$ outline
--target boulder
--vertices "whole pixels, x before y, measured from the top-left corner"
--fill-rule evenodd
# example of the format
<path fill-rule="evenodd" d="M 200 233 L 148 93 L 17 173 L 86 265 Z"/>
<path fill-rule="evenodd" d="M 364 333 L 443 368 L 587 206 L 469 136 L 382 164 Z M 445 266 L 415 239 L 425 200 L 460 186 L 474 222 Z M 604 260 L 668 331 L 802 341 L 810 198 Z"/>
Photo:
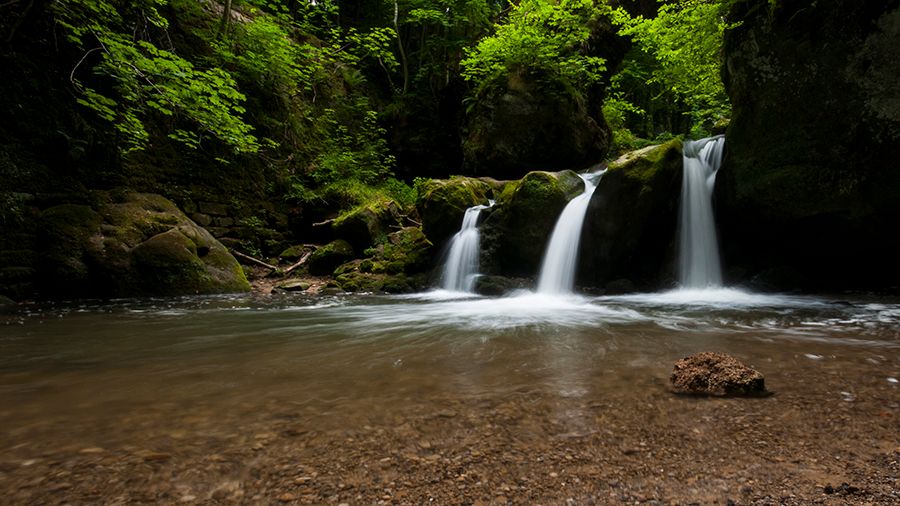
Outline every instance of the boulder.
<path fill-rule="evenodd" d="M 681 394 L 719 396 L 759 396 L 768 394 L 765 387 L 763 375 L 757 371 L 748 367 L 733 357 L 725 354 L 709 352 L 703 352 L 684 358 L 676 362 L 670 380 L 673 392 Z"/>
<path fill-rule="evenodd" d="M 528 288 L 528 283 L 526 279 L 492 275 L 483 275 L 476 278 L 475 288 L 475 292 L 481 295 L 492 296 L 502 296 L 510 293 L 514 291 Z"/>
<path fill-rule="evenodd" d="M 5 296 L 0 295 L 0 314 L 6 314 L 15 312 L 17 308 L 17 303 L 13 300 Z"/>
<path fill-rule="evenodd" d="M 504 88 L 498 89 L 481 98 L 470 114 L 463 146 L 464 160 L 467 173 L 506 178 L 520 178 L 530 170 L 560 167 L 585 167 L 602 158 L 607 151 L 611 140 L 611 131 L 601 116 L 591 116 L 581 101 L 566 93 L 549 93 L 534 83 L 519 76 L 513 76 Z"/>
<path fill-rule="evenodd" d="M 359 253 L 383 241 L 390 232 L 392 226 L 400 226 L 403 220 L 401 207 L 393 200 L 381 200 L 364 204 L 340 216 L 331 224 L 335 237 L 346 241 Z"/>
<path fill-rule="evenodd" d="M 487 204 L 492 192 L 491 184 L 479 179 L 458 176 L 443 180 L 429 180 L 418 186 L 418 196 L 416 206 L 422 218 L 422 231 L 431 243 L 441 246 L 460 229 L 466 209 L 476 205 Z"/>
<path fill-rule="evenodd" d="M 104 193 L 96 193 L 96 203 L 90 205 L 61 204 L 45 210 L 41 215 L 38 242 L 42 253 L 38 275 L 42 295 L 52 298 L 153 296 L 220 293 L 249 291 L 250 287 L 240 266 L 222 244 L 188 218 L 171 202 L 159 195 L 132 193 L 120 195 L 116 200 Z"/>
<path fill-rule="evenodd" d="M 500 195 L 495 206 L 482 212 L 486 215 L 481 226 L 481 244 L 482 248 L 481 269 L 483 273 L 519 277 L 534 277 L 538 270 L 549 238 L 560 214 L 568 201 L 584 191 L 584 183 L 578 175 L 570 170 L 556 173 L 537 171 L 528 173 L 524 178 L 507 186 Z"/>
<path fill-rule="evenodd" d="M 576 281 L 579 285 L 601 287 L 614 280 L 623 278 L 644 289 L 652 290 L 671 285 L 674 279 L 678 214 L 683 164 L 680 140 L 674 140 L 661 145 L 651 146 L 629 153 L 610 163 L 607 171 L 602 177 L 591 199 L 584 222 Z"/>
<path fill-rule="evenodd" d="M 331 275 L 338 266 L 350 260 L 354 257 L 354 252 L 352 246 L 346 241 L 341 239 L 337 239 L 315 250 L 310 256 L 308 262 L 308 269 L 310 274 L 315 275 Z"/>
<path fill-rule="evenodd" d="M 900 286 L 900 235 L 894 232 L 900 217 L 900 174 L 895 165 L 900 156 L 900 56 L 900 0 L 852 0 L 772 2 L 765 0 L 735 1 L 728 18 L 741 24 L 726 32 L 724 80 L 734 109 L 727 135 L 725 159 L 717 181 L 717 211 L 724 262 L 746 279 L 755 279 L 777 289 L 874 289 Z"/>

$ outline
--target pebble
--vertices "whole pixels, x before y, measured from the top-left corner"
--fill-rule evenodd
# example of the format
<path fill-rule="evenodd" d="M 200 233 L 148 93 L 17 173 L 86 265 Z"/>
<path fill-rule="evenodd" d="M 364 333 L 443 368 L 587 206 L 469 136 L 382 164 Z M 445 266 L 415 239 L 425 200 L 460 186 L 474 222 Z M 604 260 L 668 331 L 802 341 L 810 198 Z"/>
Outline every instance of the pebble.
<path fill-rule="evenodd" d="M 900 380 L 894 377 L 888 377 L 887 380 L 890 383 L 895 384 L 900 383 Z"/>
<path fill-rule="evenodd" d="M 98 447 L 88 447 L 80 450 L 79 453 L 84 454 L 96 454 L 103 453 L 106 451 L 102 448 Z"/>

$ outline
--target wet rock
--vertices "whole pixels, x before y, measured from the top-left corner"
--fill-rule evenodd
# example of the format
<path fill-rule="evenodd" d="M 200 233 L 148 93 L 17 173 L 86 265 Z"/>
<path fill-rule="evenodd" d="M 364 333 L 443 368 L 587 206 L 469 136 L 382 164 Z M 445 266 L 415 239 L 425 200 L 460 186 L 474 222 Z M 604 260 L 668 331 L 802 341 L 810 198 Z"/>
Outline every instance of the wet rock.
<path fill-rule="evenodd" d="M 511 278 L 503 276 L 489 275 L 484 275 L 477 278 L 475 286 L 475 292 L 482 295 L 493 296 L 501 296 L 518 289 L 525 289 L 528 285 L 527 280 L 520 278 Z"/>
<path fill-rule="evenodd" d="M 15 301 L 5 296 L 0 295 L 0 314 L 12 313 L 16 310 L 17 306 Z"/>
<path fill-rule="evenodd" d="M 506 185 L 493 208 L 483 211 L 486 218 L 481 226 L 482 248 L 482 272 L 506 276 L 523 277 L 533 276 L 538 270 L 549 237 L 560 214 L 568 201 L 584 191 L 584 183 L 578 175 L 571 171 L 551 172 L 535 171 L 527 174 L 523 179 Z"/>
<path fill-rule="evenodd" d="M 770 2 L 763 0 L 742 0 L 731 3 L 730 21 L 740 24 L 725 33 L 723 78 L 734 110 L 727 132 L 725 159 L 716 183 L 716 208 L 724 264 L 743 267 L 744 278 L 777 290 L 879 289 L 895 286 L 900 278 L 900 234 L 893 233 L 900 218 L 900 172 L 895 167 L 900 155 L 900 31 L 900 5 L 897 1 L 853 0 Z"/>
<path fill-rule="evenodd" d="M 639 288 L 657 289 L 667 285 L 674 275 L 677 223 L 682 173 L 682 153 L 680 141 L 674 140 L 664 144 L 652 146 L 628 153 L 610 163 L 607 172 L 600 181 L 591 199 L 584 221 L 577 284 L 592 286 L 612 285 L 610 293 L 621 293 Z M 631 287 L 614 282 L 619 279 L 631 280 Z"/>
<path fill-rule="evenodd" d="M 488 203 L 489 197 L 492 193 L 492 187 L 490 183 L 475 178 L 461 177 L 455 177 L 445 180 L 429 180 L 420 187 L 416 206 L 422 218 L 422 231 L 431 243 L 441 246 L 460 228 L 466 209 L 473 206 Z"/>
<path fill-rule="evenodd" d="M 725 354 L 709 352 L 703 352 L 682 359 L 676 362 L 670 380 L 674 392 L 681 394 L 723 396 L 758 396 L 767 394 L 765 387 L 763 375 L 757 371 L 748 367 L 733 357 Z"/>

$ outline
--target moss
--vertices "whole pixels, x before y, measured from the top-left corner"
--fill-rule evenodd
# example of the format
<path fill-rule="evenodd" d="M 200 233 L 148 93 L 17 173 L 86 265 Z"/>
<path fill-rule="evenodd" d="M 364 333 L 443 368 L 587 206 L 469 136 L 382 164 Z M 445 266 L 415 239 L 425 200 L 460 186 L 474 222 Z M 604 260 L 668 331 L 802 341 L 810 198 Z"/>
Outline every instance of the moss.
<path fill-rule="evenodd" d="M 331 226 L 335 236 L 348 242 L 358 251 L 362 251 L 383 241 L 386 237 L 391 227 L 400 223 L 402 214 L 400 205 L 393 200 L 379 199 L 359 206 L 338 217 Z"/>
<path fill-rule="evenodd" d="M 298 260 L 309 251 L 309 247 L 301 245 L 295 245 L 289 247 L 285 249 L 280 253 L 279 253 L 278 257 L 285 260 Z"/>
<path fill-rule="evenodd" d="M 545 246 L 559 215 L 569 200 L 583 191 L 584 185 L 580 177 L 572 171 L 563 171 L 559 173 L 537 171 L 529 173 L 517 183 L 506 188 L 494 209 L 489 212 L 482 226 L 483 267 L 485 272 L 515 276 L 532 276 L 537 271 Z"/>
<path fill-rule="evenodd" d="M 457 231 L 461 223 L 466 209 L 475 205 L 487 203 L 489 197 L 492 193 L 492 185 L 478 179 L 458 176 L 445 180 L 431 180 L 419 186 L 420 193 L 416 205 L 422 218 L 424 235 L 434 244 L 442 244 Z"/>
<path fill-rule="evenodd" d="M 353 248 L 347 241 L 338 239 L 321 247 L 311 254 L 309 259 L 308 266 L 310 274 L 317 275 L 329 275 L 340 265 L 353 258 Z"/>

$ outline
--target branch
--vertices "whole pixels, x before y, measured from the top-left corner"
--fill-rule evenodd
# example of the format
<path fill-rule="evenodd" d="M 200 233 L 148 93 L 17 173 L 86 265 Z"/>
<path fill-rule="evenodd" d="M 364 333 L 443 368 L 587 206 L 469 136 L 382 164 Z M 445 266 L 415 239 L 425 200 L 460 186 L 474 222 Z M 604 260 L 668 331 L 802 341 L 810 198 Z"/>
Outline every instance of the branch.
<path fill-rule="evenodd" d="M 259 266 L 267 268 L 274 271 L 279 269 L 277 267 L 250 256 L 236 250 L 232 249 L 231 252 L 237 257 L 250 262 Z"/>
<path fill-rule="evenodd" d="M 321 226 L 329 224 L 335 221 L 336 221 L 337 218 L 331 218 L 333 219 L 328 219 L 324 221 L 312 224 L 313 227 Z"/>
<path fill-rule="evenodd" d="M 304 254 L 300 259 L 300 260 L 283 271 L 283 274 L 288 274 L 295 269 L 303 265 L 308 259 L 311 255 L 313 251 L 309 251 Z"/>
<path fill-rule="evenodd" d="M 100 47 L 94 48 L 86 52 L 74 67 L 70 73 L 69 79 L 72 84 L 75 84 L 74 75 L 78 68 L 90 54 L 96 51 L 99 51 L 104 49 L 101 45 Z"/>

